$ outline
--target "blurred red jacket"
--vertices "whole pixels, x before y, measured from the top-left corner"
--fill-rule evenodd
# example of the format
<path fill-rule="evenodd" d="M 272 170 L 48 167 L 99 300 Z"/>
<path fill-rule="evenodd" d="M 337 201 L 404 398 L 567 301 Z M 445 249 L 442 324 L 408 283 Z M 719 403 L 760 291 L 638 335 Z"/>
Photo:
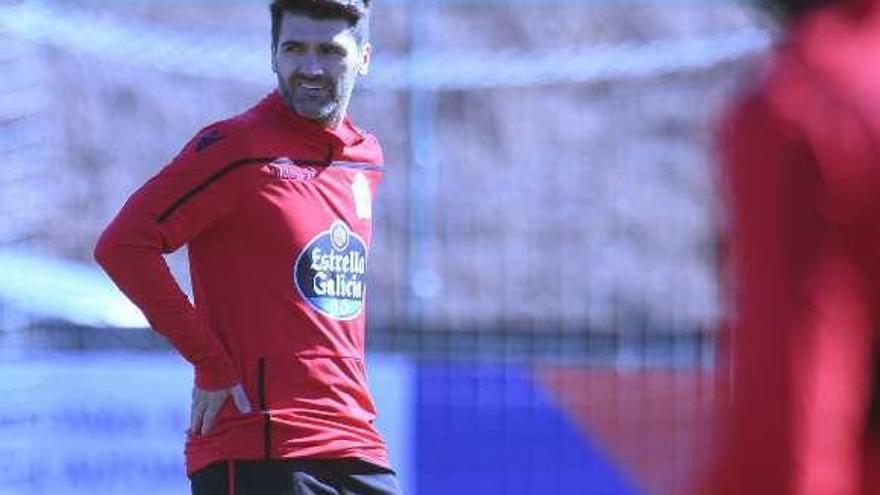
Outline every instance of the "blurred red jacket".
<path fill-rule="evenodd" d="M 728 208 L 732 306 L 729 341 L 730 395 L 722 407 L 720 445 L 721 455 L 702 493 L 717 495 L 847 495 L 880 494 L 880 441 L 876 399 L 877 338 L 880 327 L 880 0 L 842 2 L 821 8 L 796 20 L 772 54 L 760 77 L 733 106 L 721 124 L 720 141 L 723 186 Z"/>

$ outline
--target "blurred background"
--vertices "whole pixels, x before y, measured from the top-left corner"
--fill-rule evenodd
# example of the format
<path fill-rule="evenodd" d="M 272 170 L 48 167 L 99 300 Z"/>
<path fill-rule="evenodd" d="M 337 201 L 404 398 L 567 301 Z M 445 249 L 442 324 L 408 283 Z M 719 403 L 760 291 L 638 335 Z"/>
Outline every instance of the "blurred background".
<path fill-rule="evenodd" d="M 683 494 L 711 457 L 714 378 L 725 370 L 715 361 L 716 332 L 723 309 L 716 259 L 722 223 L 713 176 L 712 129 L 718 113 L 773 37 L 749 6 L 727 0 L 377 0 L 373 8 L 374 65 L 357 90 L 351 111 L 356 123 L 378 135 L 384 146 L 388 172 L 375 206 L 369 306 L 370 381 L 380 408 L 380 421 L 408 494 L 494 493 Z M 269 64 L 269 14 L 266 0 L 0 0 L 0 494 L 49 493 L 131 494 L 188 493 L 182 458 L 191 372 L 90 260 L 95 238 L 131 192 L 171 159 L 191 136 L 210 122 L 244 110 L 275 87 Z M 185 253 L 168 258 L 181 285 L 189 288 Z"/>

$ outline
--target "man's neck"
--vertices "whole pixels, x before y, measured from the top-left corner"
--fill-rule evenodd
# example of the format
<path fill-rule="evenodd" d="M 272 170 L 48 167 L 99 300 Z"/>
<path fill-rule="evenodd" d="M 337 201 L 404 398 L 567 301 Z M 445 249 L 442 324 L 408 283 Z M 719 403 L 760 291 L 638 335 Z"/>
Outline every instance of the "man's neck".
<path fill-rule="evenodd" d="M 319 119 L 306 116 L 299 113 L 295 108 L 282 94 L 282 100 L 289 111 L 301 118 L 309 121 L 319 126 L 332 131 L 338 129 L 344 120 L 345 114 L 341 113 L 334 115 L 327 119 Z"/>

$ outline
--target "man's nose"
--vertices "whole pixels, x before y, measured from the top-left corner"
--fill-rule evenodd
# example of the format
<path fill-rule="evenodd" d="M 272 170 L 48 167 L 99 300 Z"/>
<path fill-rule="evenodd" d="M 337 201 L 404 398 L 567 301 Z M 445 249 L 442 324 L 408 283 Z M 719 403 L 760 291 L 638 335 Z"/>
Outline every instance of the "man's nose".
<path fill-rule="evenodd" d="M 312 54 L 305 56 L 300 67 L 300 73 L 305 76 L 321 76 L 323 73 L 323 69 L 317 57 Z"/>

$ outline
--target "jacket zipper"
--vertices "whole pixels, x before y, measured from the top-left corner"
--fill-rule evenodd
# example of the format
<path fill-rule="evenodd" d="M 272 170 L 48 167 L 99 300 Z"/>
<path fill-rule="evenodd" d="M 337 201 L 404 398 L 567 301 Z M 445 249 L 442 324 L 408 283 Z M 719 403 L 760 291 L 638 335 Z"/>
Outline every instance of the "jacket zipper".
<path fill-rule="evenodd" d="M 331 166 L 333 162 L 334 152 L 334 147 L 332 144 L 328 143 L 327 147 L 328 149 L 326 161 L 328 166 Z"/>
<path fill-rule="evenodd" d="M 263 417 L 263 432 L 264 454 L 264 458 L 268 460 L 272 458 L 271 439 L 271 429 L 270 414 L 267 406 L 265 390 L 266 367 L 265 358 L 259 358 L 258 363 L 258 394 L 260 410 Z"/>
<path fill-rule="evenodd" d="M 872 366 L 873 366 L 872 375 L 872 379 L 873 383 L 869 393 L 866 420 L 866 430 L 867 436 L 871 437 L 880 434 L 880 342 L 875 347 Z"/>

